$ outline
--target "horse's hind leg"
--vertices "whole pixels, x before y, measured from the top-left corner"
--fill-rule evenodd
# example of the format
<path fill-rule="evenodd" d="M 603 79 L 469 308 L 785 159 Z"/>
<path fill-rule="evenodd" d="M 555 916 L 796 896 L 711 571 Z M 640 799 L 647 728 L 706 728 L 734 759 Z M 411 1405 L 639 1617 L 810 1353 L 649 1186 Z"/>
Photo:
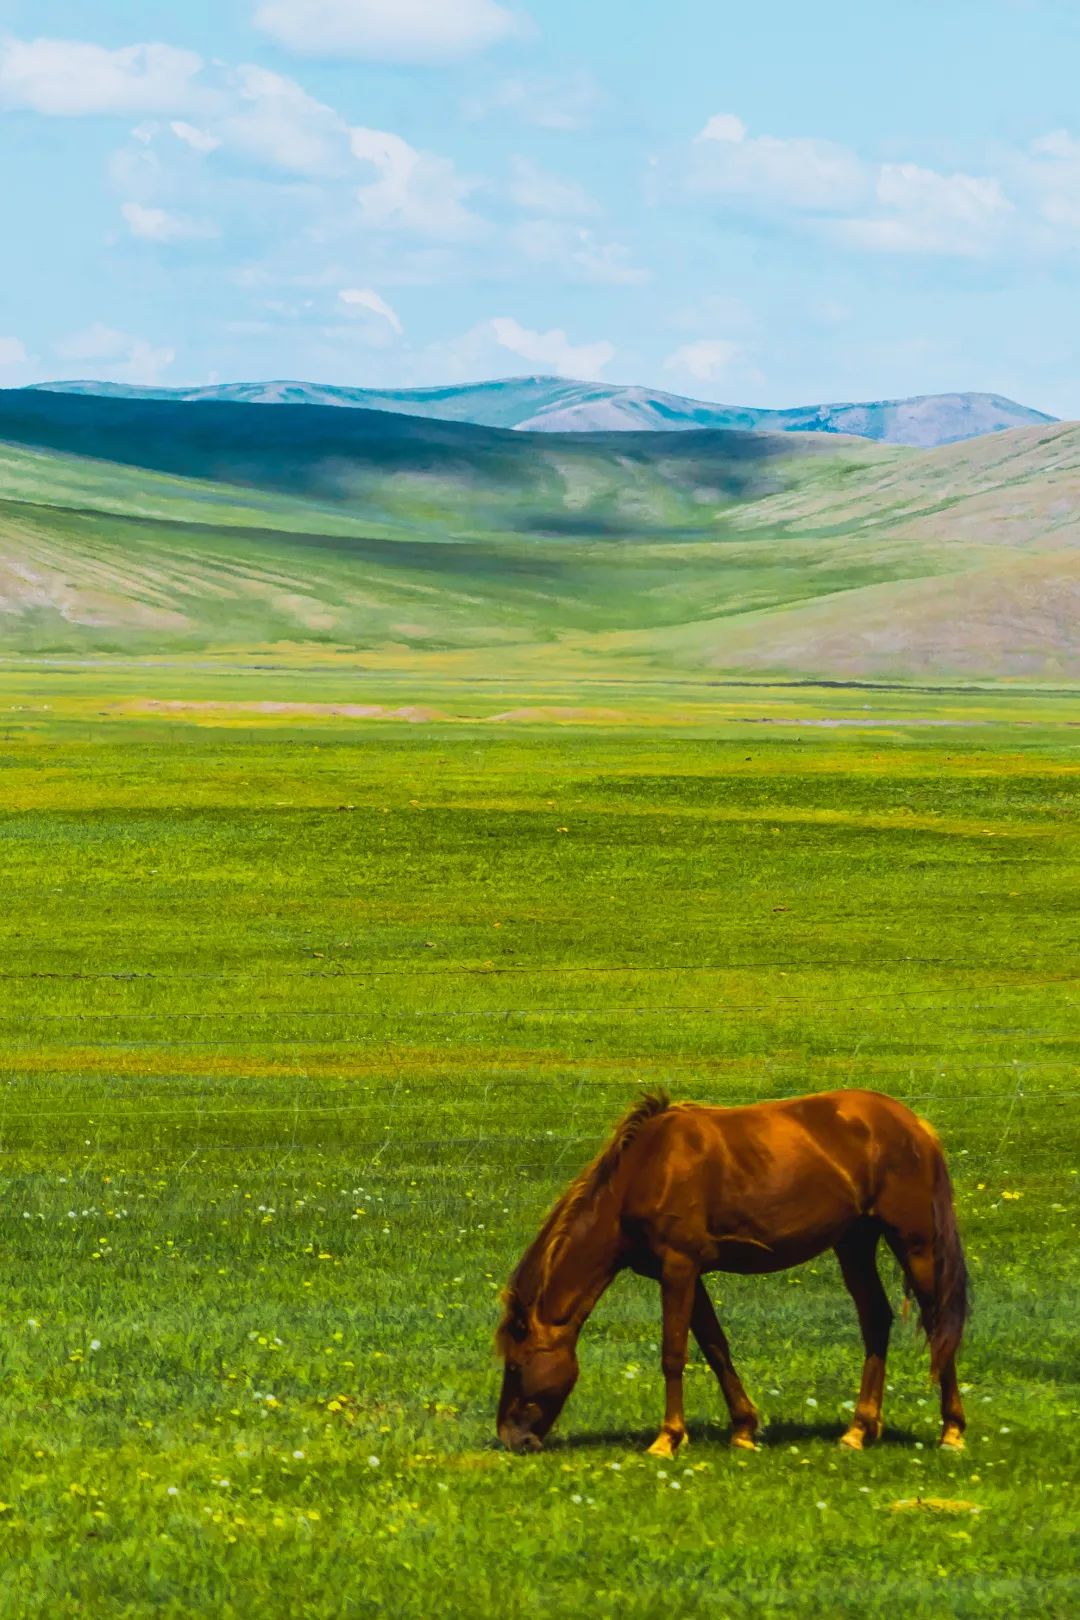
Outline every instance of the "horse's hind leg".
<path fill-rule="evenodd" d="M 708 1364 L 718 1379 L 728 1407 L 732 1424 L 731 1445 L 738 1448 L 755 1449 L 754 1437 L 759 1423 L 757 1410 L 749 1398 L 733 1365 L 729 1345 L 703 1281 L 699 1278 L 695 1288 L 691 1327 L 695 1338 Z"/>
<path fill-rule="evenodd" d="M 878 1229 L 868 1224 L 861 1224 L 852 1228 L 834 1247 L 844 1280 L 856 1307 L 864 1344 L 865 1358 L 859 1395 L 853 1419 L 840 1444 L 852 1449 L 862 1449 L 866 1442 L 879 1439 L 882 1429 L 881 1414 L 887 1351 L 893 1314 L 877 1271 L 875 1255 L 878 1241 Z"/>
<path fill-rule="evenodd" d="M 663 1311 L 662 1360 L 666 1394 L 664 1423 L 657 1438 L 648 1450 L 654 1456 L 672 1457 L 686 1438 L 683 1403 L 683 1375 L 687 1359 L 687 1342 L 698 1274 L 697 1266 L 683 1256 L 672 1255 L 664 1260 L 661 1272 L 662 1307 Z"/>
<path fill-rule="evenodd" d="M 890 1234 L 889 1241 L 919 1305 L 922 1321 L 928 1337 L 932 1335 L 935 1316 L 935 1260 L 933 1242 Z M 942 1426 L 940 1444 L 948 1450 L 963 1450 L 966 1421 L 956 1373 L 955 1352 L 944 1357 L 938 1370 Z"/>
<path fill-rule="evenodd" d="M 940 1444 L 944 1449 L 958 1451 L 965 1448 L 964 1434 L 966 1420 L 961 1399 L 955 1365 L 955 1355 L 949 1355 L 942 1364 L 939 1376 L 942 1425 Z"/>

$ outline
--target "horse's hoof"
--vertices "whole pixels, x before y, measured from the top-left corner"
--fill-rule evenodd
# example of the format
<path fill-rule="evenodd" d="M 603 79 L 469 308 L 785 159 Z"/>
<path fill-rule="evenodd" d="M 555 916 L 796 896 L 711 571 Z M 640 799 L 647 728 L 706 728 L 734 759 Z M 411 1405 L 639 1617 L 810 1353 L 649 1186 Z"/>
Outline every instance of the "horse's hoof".
<path fill-rule="evenodd" d="M 648 1449 L 646 1454 L 661 1458 L 669 1459 L 674 1457 L 681 1444 L 685 1448 L 689 1443 L 685 1435 L 675 1438 L 664 1429 Z"/>
<path fill-rule="evenodd" d="M 941 1436 L 940 1445 L 942 1449 L 957 1451 L 963 1451 L 966 1444 L 963 1431 L 956 1425 L 950 1424 L 945 1427 Z"/>
<path fill-rule="evenodd" d="M 877 1421 L 871 1427 L 857 1422 L 852 1424 L 840 1440 L 840 1444 L 848 1449 L 861 1450 L 867 1446 L 880 1440 L 883 1432 L 883 1425 L 881 1421 Z"/>
<path fill-rule="evenodd" d="M 758 1447 L 752 1432 L 744 1430 L 737 1430 L 732 1432 L 730 1439 L 730 1448 L 751 1451 L 756 1451 Z"/>

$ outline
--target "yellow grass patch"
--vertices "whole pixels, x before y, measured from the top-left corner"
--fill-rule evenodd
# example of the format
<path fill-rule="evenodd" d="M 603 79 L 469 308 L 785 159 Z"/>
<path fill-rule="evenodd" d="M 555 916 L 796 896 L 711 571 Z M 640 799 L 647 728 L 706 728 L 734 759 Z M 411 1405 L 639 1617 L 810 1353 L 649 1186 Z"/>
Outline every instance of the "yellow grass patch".
<path fill-rule="evenodd" d="M 894 1512 L 916 1511 L 920 1510 L 948 1514 L 977 1514 L 983 1511 L 979 1505 L 966 1499 L 949 1499 L 937 1497 L 915 1497 L 896 1500 L 890 1506 L 890 1510 Z"/>

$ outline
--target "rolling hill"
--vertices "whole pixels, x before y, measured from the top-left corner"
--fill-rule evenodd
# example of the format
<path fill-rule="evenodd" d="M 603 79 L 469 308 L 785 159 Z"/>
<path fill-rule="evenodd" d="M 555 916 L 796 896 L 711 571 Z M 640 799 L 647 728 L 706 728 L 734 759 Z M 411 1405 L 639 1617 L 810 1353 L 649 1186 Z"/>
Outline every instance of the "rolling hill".
<path fill-rule="evenodd" d="M 710 430 L 631 434 L 529 434 L 371 411 L 284 405 L 272 413 L 241 404 L 81 396 L 30 390 L 0 393 L 0 649 L 10 652 L 174 652 L 315 647 L 409 668 L 424 664 L 497 674 L 510 669 L 604 673 L 740 672 L 816 676 L 1080 679 L 1080 426 L 1047 423 L 923 452 L 832 435 Z"/>
<path fill-rule="evenodd" d="M 1051 422 L 1053 418 L 997 395 L 966 393 L 920 396 L 904 400 L 816 405 L 777 410 L 713 404 L 644 388 L 534 376 L 457 386 L 382 391 L 285 381 L 172 389 L 87 381 L 56 382 L 37 385 L 44 390 L 118 398 L 159 399 L 165 401 L 339 406 L 374 410 L 523 431 L 564 432 L 690 431 L 710 428 L 748 431 L 850 434 L 885 442 L 928 447 L 1021 426 Z"/>

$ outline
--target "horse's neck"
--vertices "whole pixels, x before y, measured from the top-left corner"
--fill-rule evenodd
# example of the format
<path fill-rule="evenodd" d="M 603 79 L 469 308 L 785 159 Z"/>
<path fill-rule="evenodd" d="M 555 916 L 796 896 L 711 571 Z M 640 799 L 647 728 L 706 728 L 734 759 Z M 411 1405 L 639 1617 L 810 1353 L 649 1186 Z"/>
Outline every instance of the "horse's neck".
<path fill-rule="evenodd" d="M 617 1271 L 621 1237 L 617 1219 L 605 1197 L 575 1220 L 573 1229 L 549 1269 L 536 1304 L 536 1318 L 543 1325 L 556 1329 L 568 1329 L 576 1336 Z"/>

